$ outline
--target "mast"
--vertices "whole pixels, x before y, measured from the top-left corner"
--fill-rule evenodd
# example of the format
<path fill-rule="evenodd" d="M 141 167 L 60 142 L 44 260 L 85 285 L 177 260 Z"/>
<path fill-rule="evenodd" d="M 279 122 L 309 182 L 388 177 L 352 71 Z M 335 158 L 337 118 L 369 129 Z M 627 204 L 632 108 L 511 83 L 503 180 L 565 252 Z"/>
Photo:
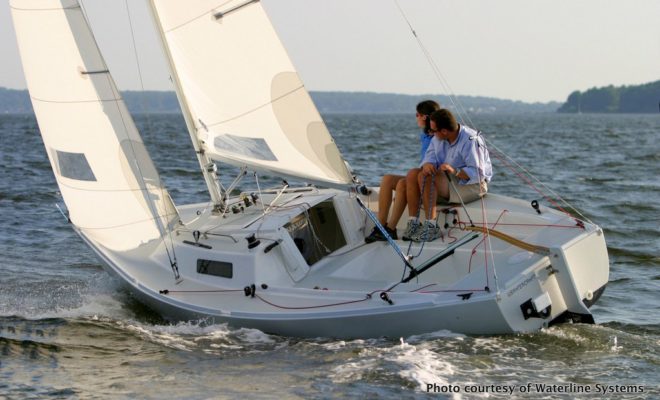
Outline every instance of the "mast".
<path fill-rule="evenodd" d="M 166 56 L 178 101 L 181 107 L 185 122 L 190 136 L 207 186 L 215 209 L 222 208 L 224 203 L 224 196 L 218 181 L 217 167 L 215 163 L 207 154 L 206 150 L 207 148 L 206 143 L 197 136 L 195 123 L 180 82 L 176 66 L 173 61 L 172 56 L 168 47 L 165 42 L 165 33 L 161 23 L 153 0 L 149 0 L 149 6 L 154 23 L 157 28 L 159 34 L 161 46 Z"/>

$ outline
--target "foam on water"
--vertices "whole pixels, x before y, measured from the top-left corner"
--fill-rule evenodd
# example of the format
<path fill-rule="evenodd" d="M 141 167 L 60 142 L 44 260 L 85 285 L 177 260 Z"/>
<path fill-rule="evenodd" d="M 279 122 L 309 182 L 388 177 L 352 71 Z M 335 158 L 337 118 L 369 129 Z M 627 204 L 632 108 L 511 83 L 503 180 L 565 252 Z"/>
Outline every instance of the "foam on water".
<path fill-rule="evenodd" d="M 340 341 L 324 345 L 327 350 L 349 350 L 352 356 L 332 369 L 330 379 L 335 383 L 348 384 L 366 381 L 371 382 L 388 381 L 393 382 L 400 381 L 403 386 L 408 386 L 419 392 L 425 392 L 428 384 L 448 385 L 452 380 L 456 370 L 456 366 L 452 361 L 452 354 L 443 354 L 434 350 L 429 342 L 412 345 L 401 339 L 398 344 L 382 341 L 368 344 L 363 341 L 357 341 L 346 342 Z M 435 336 L 442 337 L 456 336 L 443 333 Z M 460 399 L 460 393 L 453 398 Z"/>
<path fill-rule="evenodd" d="M 395 362 L 400 368 L 399 375 L 405 379 L 416 383 L 420 391 L 425 391 L 428 384 L 447 385 L 451 382 L 451 378 L 456 374 L 456 368 L 447 356 L 443 357 L 440 354 L 429 349 L 427 344 L 411 345 L 402 341 L 401 345 L 395 347 L 384 357 L 388 361 Z M 460 394 L 454 394 L 454 398 L 459 399 L 461 398 Z"/>

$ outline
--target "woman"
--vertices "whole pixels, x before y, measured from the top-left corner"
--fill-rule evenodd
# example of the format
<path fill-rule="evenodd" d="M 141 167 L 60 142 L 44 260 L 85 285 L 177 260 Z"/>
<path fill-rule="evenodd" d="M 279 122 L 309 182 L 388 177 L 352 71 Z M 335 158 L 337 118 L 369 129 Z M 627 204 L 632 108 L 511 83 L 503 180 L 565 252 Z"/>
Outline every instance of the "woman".
<path fill-rule="evenodd" d="M 380 184 L 378 216 L 379 221 L 393 239 L 397 239 L 396 226 L 403 213 L 404 209 L 409 205 L 409 214 L 413 216 L 417 214 L 419 199 L 419 191 L 417 187 L 417 178 L 421 168 L 414 168 L 409 170 L 406 176 L 389 174 L 383 176 Z M 422 160 L 433 137 L 430 124 L 430 115 L 440 109 L 440 105 L 432 100 L 425 100 L 416 105 L 416 120 L 419 127 L 423 129 L 420 135 L 420 158 Z M 368 243 L 385 239 L 382 232 L 375 226 L 371 233 L 364 240 Z M 410 233 L 415 228 L 414 224 L 416 216 L 412 217 L 403 236 L 403 240 L 409 240 Z M 395 193 L 392 214 L 388 220 L 389 211 L 392 204 L 393 191 Z"/>

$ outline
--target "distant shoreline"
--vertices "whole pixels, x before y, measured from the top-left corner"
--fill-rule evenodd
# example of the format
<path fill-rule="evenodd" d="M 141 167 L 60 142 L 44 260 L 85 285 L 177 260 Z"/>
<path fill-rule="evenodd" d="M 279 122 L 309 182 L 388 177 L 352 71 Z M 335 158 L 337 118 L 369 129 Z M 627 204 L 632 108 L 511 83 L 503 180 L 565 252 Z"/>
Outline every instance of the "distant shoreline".
<path fill-rule="evenodd" d="M 530 103 L 519 101 L 479 96 L 455 96 L 454 101 L 460 102 L 462 109 L 471 114 L 556 113 L 658 113 L 660 109 L 660 80 L 642 85 L 617 87 L 611 86 L 590 89 L 584 92 L 576 91 L 569 95 L 566 102 L 540 102 Z M 454 102 L 448 96 L 435 94 L 413 95 L 367 92 L 335 92 L 313 91 L 309 93 L 321 114 L 387 114 L 410 113 L 418 102 L 427 99 L 434 99 L 451 109 Z M 124 91 L 121 95 L 132 113 L 147 113 L 176 114 L 181 112 L 175 93 L 170 91 Z M 33 113 L 28 91 L 0 88 L 0 114 L 29 114 Z"/>
<path fill-rule="evenodd" d="M 422 95 L 410 95 L 387 93 L 359 92 L 321 92 L 313 91 L 309 93 L 321 114 L 385 114 L 410 113 L 419 101 L 426 99 L 434 99 L 445 105 L 452 105 L 448 96 L 428 94 Z M 485 113 L 554 113 L 562 104 L 558 102 L 533 103 L 478 96 L 456 96 L 462 106 L 467 112 L 476 114 Z M 121 93 L 130 111 L 136 113 L 144 112 L 169 114 L 174 113 L 181 113 L 175 93 L 168 91 L 126 91 Z M 33 113 L 32 107 L 27 90 L 19 90 L 0 88 L 0 113 L 7 114 Z"/>

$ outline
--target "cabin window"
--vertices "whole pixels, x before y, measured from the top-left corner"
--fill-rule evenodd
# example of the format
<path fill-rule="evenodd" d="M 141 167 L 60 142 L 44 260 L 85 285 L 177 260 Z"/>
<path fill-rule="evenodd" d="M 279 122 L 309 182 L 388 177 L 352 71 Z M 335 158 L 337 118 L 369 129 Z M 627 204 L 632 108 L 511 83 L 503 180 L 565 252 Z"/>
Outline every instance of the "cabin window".
<path fill-rule="evenodd" d="M 95 176 L 84 154 L 82 153 L 73 153 L 56 150 L 55 152 L 58 171 L 61 176 L 71 179 L 86 181 L 96 181 Z"/>
<path fill-rule="evenodd" d="M 197 273 L 210 275 L 217 276 L 225 278 L 233 278 L 233 264 L 228 262 L 210 260 L 198 259 L 197 262 Z"/>
<path fill-rule="evenodd" d="M 264 139 L 260 138 L 256 138 L 242 137 L 229 134 L 218 135 L 214 140 L 214 145 L 216 149 L 233 153 L 239 155 L 249 157 L 255 159 L 267 161 L 277 161 L 277 159 Z"/>
<path fill-rule="evenodd" d="M 328 200 L 320 203 L 303 213 L 296 216 L 288 223 L 284 227 L 287 229 L 298 249 L 303 256 L 307 264 L 311 266 L 329 254 L 346 245 L 346 240 L 344 235 L 332 200 Z"/>

